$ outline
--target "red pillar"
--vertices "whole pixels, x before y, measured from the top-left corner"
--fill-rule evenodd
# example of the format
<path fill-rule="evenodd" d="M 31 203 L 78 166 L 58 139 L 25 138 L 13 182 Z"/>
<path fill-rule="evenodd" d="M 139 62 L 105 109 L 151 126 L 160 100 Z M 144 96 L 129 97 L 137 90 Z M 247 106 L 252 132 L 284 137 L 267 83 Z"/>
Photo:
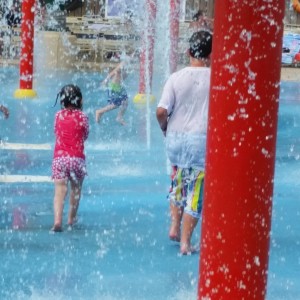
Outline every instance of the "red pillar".
<path fill-rule="evenodd" d="M 146 25 L 142 38 L 142 44 L 140 58 L 140 70 L 139 93 L 134 97 L 134 102 L 138 103 L 142 103 L 149 99 L 153 101 L 154 97 L 150 95 L 152 91 L 152 82 L 153 68 L 154 52 L 155 30 L 156 10 L 157 4 L 156 0 L 147 0 L 146 3 L 145 21 Z"/>
<path fill-rule="evenodd" d="M 265 299 L 267 278 L 273 190 L 280 75 L 284 10 L 285 0 L 271 1 L 258 0 L 252 1 L 215 0 L 215 23 L 213 49 L 207 148 L 205 190 L 201 239 L 200 272 L 198 291 L 198 299 L 222 300 L 243 299 Z"/>
<path fill-rule="evenodd" d="M 15 92 L 15 97 L 20 98 L 34 97 L 37 94 L 32 90 L 33 82 L 33 62 L 34 40 L 34 14 L 35 0 L 22 0 L 22 10 L 21 33 L 21 46 L 20 69 L 20 89 Z"/>
<path fill-rule="evenodd" d="M 180 8 L 180 0 L 170 0 L 170 50 L 169 65 L 170 73 L 171 73 L 175 72 L 177 68 L 178 58 L 178 50 L 179 32 L 179 28 Z"/>

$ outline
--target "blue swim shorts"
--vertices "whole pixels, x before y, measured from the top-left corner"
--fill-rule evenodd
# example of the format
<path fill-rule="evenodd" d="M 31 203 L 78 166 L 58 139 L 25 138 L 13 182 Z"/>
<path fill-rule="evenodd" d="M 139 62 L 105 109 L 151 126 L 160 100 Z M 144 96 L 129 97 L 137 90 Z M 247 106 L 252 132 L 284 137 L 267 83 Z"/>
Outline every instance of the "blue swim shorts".
<path fill-rule="evenodd" d="M 113 104 L 116 106 L 121 106 L 123 103 L 124 102 L 128 100 L 128 96 L 126 91 L 124 87 L 121 87 L 117 90 L 110 90 L 108 94 L 108 102 L 109 104 Z"/>

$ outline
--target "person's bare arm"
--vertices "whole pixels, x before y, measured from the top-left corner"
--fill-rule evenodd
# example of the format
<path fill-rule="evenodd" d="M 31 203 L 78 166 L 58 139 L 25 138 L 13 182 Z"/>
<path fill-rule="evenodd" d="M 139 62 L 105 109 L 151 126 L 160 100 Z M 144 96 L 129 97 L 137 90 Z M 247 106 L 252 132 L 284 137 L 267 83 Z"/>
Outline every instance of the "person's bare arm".
<path fill-rule="evenodd" d="M 203 17 L 201 22 L 203 26 L 207 28 L 208 29 L 213 32 L 214 28 L 214 19 L 206 17 Z"/>
<path fill-rule="evenodd" d="M 109 73 L 105 79 L 105 80 L 102 81 L 102 85 L 107 85 L 109 81 L 109 80 L 115 76 L 119 76 L 121 71 L 124 64 L 122 61 L 121 63 L 120 63 Z"/>
<path fill-rule="evenodd" d="M 166 133 L 168 121 L 168 114 L 167 110 L 161 107 L 158 107 L 156 111 L 156 116 L 160 127 L 164 134 L 165 135 Z"/>
<path fill-rule="evenodd" d="M 9 111 L 5 106 L 1 105 L 0 106 L 0 110 L 4 115 L 5 118 L 8 118 L 9 116 Z"/>
<path fill-rule="evenodd" d="M 117 74 L 120 73 L 124 65 L 124 62 L 119 63 L 111 72 L 110 72 L 108 76 L 109 78 L 112 77 Z"/>

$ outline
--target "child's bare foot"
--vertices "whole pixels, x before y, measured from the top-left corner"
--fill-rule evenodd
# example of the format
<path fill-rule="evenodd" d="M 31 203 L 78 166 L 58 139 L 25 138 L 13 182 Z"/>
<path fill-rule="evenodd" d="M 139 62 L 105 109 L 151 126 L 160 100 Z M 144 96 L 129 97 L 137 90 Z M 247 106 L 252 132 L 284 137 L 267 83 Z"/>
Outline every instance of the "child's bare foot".
<path fill-rule="evenodd" d="M 104 113 L 100 111 L 102 110 L 96 110 L 95 119 L 96 117 L 96 121 L 98 124 L 101 117 L 103 114 Z"/>
<path fill-rule="evenodd" d="M 78 223 L 78 219 L 76 216 L 75 218 L 68 220 L 68 227 L 72 227 Z"/>
<path fill-rule="evenodd" d="M 56 224 L 49 230 L 52 232 L 62 232 L 63 231 L 61 225 Z"/>
<path fill-rule="evenodd" d="M 126 121 L 125 123 L 124 119 L 118 118 L 115 120 L 122 125 L 124 125 L 122 126 L 126 125 Z"/>
<path fill-rule="evenodd" d="M 198 251 L 198 250 L 200 250 L 195 247 L 190 245 L 191 244 L 185 243 L 181 243 L 180 246 L 180 253 L 183 255 L 190 255 Z"/>
<path fill-rule="evenodd" d="M 179 227 L 174 223 L 172 223 L 170 227 L 169 236 L 170 240 L 178 242 L 180 242 L 180 227 Z"/>
<path fill-rule="evenodd" d="M 81 227 L 78 225 L 79 220 L 76 216 L 71 223 L 69 220 L 68 223 L 67 231 L 72 231 L 73 229 L 77 229 Z"/>

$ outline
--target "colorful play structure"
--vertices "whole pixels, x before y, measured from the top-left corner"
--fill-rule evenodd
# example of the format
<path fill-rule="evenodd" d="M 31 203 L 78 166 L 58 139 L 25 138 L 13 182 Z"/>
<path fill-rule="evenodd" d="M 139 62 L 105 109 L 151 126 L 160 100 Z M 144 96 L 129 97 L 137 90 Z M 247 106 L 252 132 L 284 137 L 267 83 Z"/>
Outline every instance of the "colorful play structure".
<path fill-rule="evenodd" d="M 210 99 L 206 173 L 199 272 L 198 300 L 209 299 L 214 300 L 227 299 L 265 299 L 268 268 L 273 188 L 278 107 L 283 27 L 285 0 L 271 1 L 245 1 L 215 0 L 215 18 Z M 20 62 L 20 86 L 15 94 L 16 98 L 30 98 L 36 95 L 32 85 L 33 71 L 33 8 L 35 0 L 22 0 L 22 50 Z M 140 59 L 140 80 L 137 103 L 151 94 L 151 81 L 153 69 L 154 29 L 156 10 L 156 0 L 146 0 L 146 10 L 147 29 L 144 33 Z M 170 0 L 170 34 L 172 42 L 169 65 L 171 71 L 176 70 L 179 23 L 178 8 L 181 0 Z"/>

